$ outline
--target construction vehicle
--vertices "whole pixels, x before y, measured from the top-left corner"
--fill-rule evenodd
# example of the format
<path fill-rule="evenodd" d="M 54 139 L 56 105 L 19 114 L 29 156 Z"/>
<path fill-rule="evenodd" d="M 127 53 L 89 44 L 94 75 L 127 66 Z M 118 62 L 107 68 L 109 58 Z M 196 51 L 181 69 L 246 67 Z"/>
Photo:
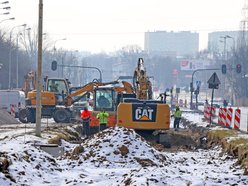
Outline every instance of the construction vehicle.
<path fill-rule="evenodd" d="M 92 105 L 91 114 L 92 115 L 90 123 L 91 131 L 97 130 L 99 126 L 99 122 L 96 116 L 103 107 L 109 114 L 108 123 L 108 128 L 116 125 L 137 130 L 151 130 L 149 131 L 169 129 L 170 123 L 170 107 L 161 99 L 160 101 L 152 99 L 152 86 L 148 76 L 144 67 L 144 59 L 139 58 L 137 67 L 135 70 L 133 79 L 135 85 L 133 86 L 129 83 L 125 81 L 119 82 L 117 81 L 105 83 L 97 82 L 92 82 L 80 88 L 73 90 L 75 91 L 70 93 L 68 83 L 65 79 L 61 79 L 47 78 L 44 89 L 41 94 L 42 100 L 42 117 L 46 117 L 53 118 L 58 123 L 74 122 L 73 111 L 70 107 L 84 96 L 91 94 Z M 23 115 L 25 116 L 23 121 L 30 122 L 35 122 L 36 98 L 36 91 L 32 91 L 28 93 L 27 99 L 29 100 Z M 56 86 L 55 88 L 51 88 L 51 86 Z"/>
<path fill-rule="evenodd" d="M 135 93 L 137 98 L 124 98 L 119 104 L 117 108 L 117 125 L 122 127 L 131 128 L 137 130 L 148 130 L 152 131 L 157 130 L 166 130 L 170 128 L 170 109 L 168 105 L 163 99 L 159 100 L 152 100 L 152 86 L 150 81 L 146 73 L 144 65 L 144 60 L 141 58 L 139 58 L 137 67 L 135 70 L 134 75 Z"/>
<path fill-rule="evenodd" d="M 90 92 L 93 96 L 93 110 L 98 112 L 103 108 L 107 111 L 112 112 L 113 110 L 113 114 L 110 114 L 110 119 L 111 121 L 111 116 L 115 116 L 116 105 L 114 100 L 118 92 L 125 92 L 129 93 L 132 92 L 132 86 L 127 82 L 122 82 L 123 86 L 117 86 L 121 82 L 116 81 L 104 83 L 98 82 L 93 82 L 89 83 L 82 87 L 71 92 L 69 87 L 68 80 L 61 78 L 46 78 L 44 87 L 44 91 L 41 92 L 42 118 L 53 118 L 55 122 L 60 123 L 66 123 L 74 121 L 72 108 L 73 103 L 78 102 L 81 98 L 87 96 Z M 28 91 L 26 103 L 26 107 L 20 111 L 19 117 L 20 121 L 25 123 L 28 122 L 34 123 L 36 116 L 36 90 Z M 93 126 L 99 124 L 96 122 L 92 119 Z M 95 115 L 93 111 L 93 116 Z"/>

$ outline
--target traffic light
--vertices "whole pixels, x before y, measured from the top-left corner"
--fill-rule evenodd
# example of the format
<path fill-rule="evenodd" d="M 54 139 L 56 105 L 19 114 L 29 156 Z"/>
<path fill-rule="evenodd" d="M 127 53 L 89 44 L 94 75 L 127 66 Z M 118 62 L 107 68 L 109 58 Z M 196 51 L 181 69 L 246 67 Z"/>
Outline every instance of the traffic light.
<path fill-rule="evenodd" d="M 222 74 L 226 74 L 226 69 L 227 71 L 226 66 L 225 64 L 222 64 Z"/>
<path fill-rule="evenodd" d="M 53 60 L 55 61 L 52 61 L 51 68 L 54 72 L 57 68 L 57 61 Z"/>
<path fill-rule="evenodd" d="M 241 73 L 241 64 L 237 64 L 236 67 L 236 71 L 237 73 Z"/>

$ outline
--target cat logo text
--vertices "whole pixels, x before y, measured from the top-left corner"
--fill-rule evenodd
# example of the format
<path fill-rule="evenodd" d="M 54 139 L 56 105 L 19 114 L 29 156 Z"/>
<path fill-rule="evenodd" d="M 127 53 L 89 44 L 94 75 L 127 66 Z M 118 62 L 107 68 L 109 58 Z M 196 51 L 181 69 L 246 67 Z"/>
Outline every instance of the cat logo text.
<path fill-rule="evenodd" d="M 152 118 L 154 110 L 152 109 L 145 109 L 147 108 L 143 109 L 137 108 L 135 112 L 135 118 L 136 120 L 140 120 L 144 121 L 144 120 L 146 121 L 154 119 Z"/>
<path fill-rule="evenodd" d="M 155 122 L 156 118 L 156 114 L 157 106 L 154 104 L 149 105 L 147 104 L 133 104 L 132 107 L 132 113 L 133 113 L 132 115 L 133 121 L 138 122 Z"/>

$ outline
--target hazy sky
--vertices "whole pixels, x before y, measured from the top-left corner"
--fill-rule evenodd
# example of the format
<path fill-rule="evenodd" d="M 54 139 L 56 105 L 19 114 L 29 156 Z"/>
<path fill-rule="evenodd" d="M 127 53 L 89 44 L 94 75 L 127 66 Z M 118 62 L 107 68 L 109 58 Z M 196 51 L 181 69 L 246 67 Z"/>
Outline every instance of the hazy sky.
<path fill-rule="evenodd" d="M 66 49 L 85 50 L 96 52 L 103 51 L 111 51 L 118 50 L 121 46 L 137 44 L 143 48 L 144 42 L 144 32 L 161 30 L 170 31 L 195 31 L 200 33 L 200 48 L 207 47 L 206 36 L 207 32 L 222 30 L 237 30 L 242 19 L 242 9 L 244 4 L 244 0 L 43 0 L 44 10 L 43 32 L 49 33 L 51 39 L 55 41 L 67 37 L 67 41 L 60 41 L 56 42 L 56 48 L 61 47 Z M 4 21 L 0 26 L 10 28 L 20 24 L 26 23 L 31 27 L 38 26 L 38 8 L 39 0 L 9 0 L 11 8 L 10 12 L 16 19 L 13 21 Z M 1 15 L 1 21 L 8 16 Z M 1 3 L 5 0 L 0 0 Z"/>

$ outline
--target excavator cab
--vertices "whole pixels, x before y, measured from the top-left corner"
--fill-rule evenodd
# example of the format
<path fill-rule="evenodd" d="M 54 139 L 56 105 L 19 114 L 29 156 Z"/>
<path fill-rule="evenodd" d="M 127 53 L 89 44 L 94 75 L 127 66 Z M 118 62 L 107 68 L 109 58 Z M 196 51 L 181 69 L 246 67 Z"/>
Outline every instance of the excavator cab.
<path fill-rule="evenodd" d="M 46 81 L 45 86 L 45 90 L 49 92 L 53 92 L 55 94 L 56 100 L 58 105 L 64 104 L 64 99 L 69 93 L 69 86 L 67 81 L 65 80 L 67 79 L 59 78 L 47 78 Z"/>
<path fill-rule="evenodd" d="M 94 102 L 94 110 L 96 111 L 100 111 L 101 109 L 105 109 L 107 111 L 114 111 L 115 109 L 115 93 L 113 88 L 111 87 L 97 87 L 96 89 L 95 87 L 94 94 L 95 94 L 94 97 L 95 97 Z"/>

